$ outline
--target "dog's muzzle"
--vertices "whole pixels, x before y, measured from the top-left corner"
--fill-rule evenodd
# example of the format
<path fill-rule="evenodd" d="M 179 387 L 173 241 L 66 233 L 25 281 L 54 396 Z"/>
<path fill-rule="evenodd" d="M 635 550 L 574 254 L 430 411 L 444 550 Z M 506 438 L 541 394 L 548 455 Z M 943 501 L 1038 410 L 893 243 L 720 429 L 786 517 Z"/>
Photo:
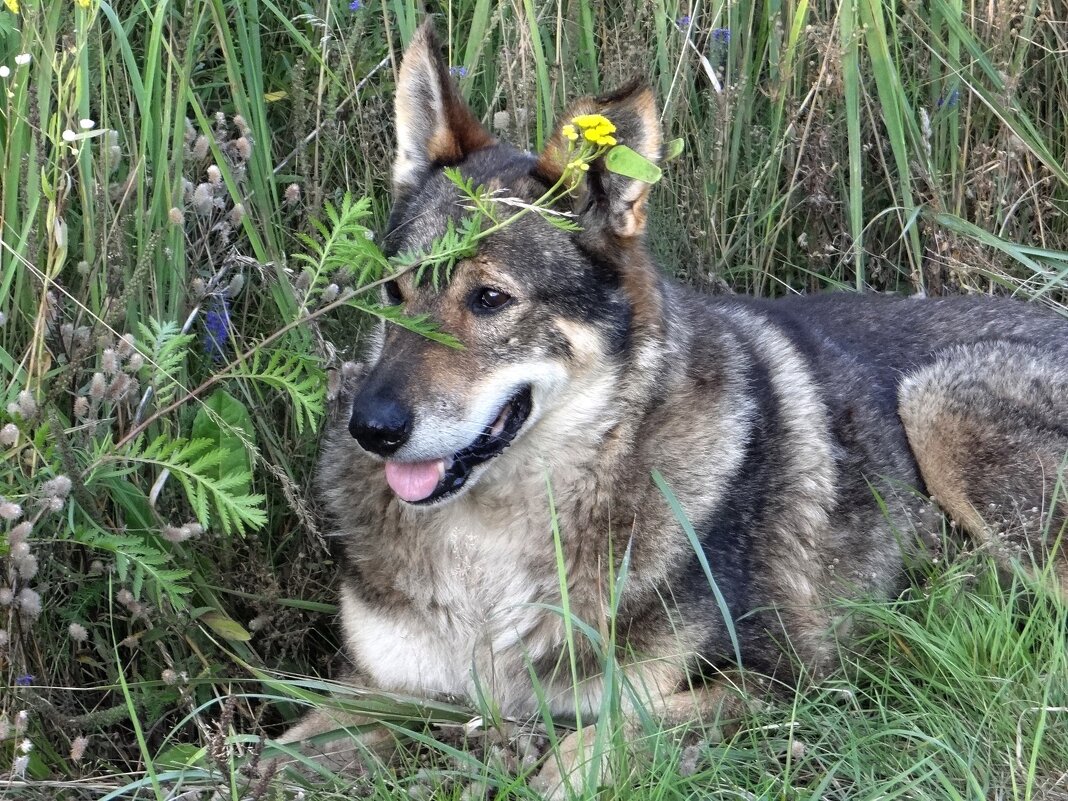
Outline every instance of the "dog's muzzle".
<path fill-rule="evenodd" d="M 435 503 L 459 491 L 469 479 L 476 467 L 499 455 L 510 445 L 530 415 L 532 408 L 532 388 L 527 384 L 506 402 L 493 420 L 472 443 L 452 455 L 433 460 L 415 462 L 387 461 L 385 467 L 386 481 L 400 498 L 409 503 L 423 505 Z"/>

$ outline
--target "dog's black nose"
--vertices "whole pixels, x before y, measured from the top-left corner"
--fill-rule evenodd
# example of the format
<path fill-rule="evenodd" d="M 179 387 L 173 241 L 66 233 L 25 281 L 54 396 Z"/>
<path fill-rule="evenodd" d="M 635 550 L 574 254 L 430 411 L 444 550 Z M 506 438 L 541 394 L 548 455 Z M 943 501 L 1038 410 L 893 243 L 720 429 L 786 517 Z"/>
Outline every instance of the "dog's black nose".
<path fill-rule="evenodd" d="M 388 457 L 398 450 L 407 440 L 412 430 L 412 414 L 405 406 L 395 399 L 361 393 L 354 399 L 349 431 L 363 449 L 383 457 Z"/>

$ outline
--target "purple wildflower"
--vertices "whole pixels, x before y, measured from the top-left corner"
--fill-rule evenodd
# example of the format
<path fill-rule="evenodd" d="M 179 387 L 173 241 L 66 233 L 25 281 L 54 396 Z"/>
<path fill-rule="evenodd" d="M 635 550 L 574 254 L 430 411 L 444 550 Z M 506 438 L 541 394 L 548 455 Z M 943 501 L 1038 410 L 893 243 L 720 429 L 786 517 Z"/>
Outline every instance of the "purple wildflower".
<path fill-rule="evenodd" d="M 685 15 L 676 19 L 676 24 L 679 29 L 684 31 L 690 27 L 692 20 L 691 15 Z"/>
<path fill-rule="evenodd" d="M 731 32 L 729 28 L 716 28 L 711 31 L 710 35 L 713 43 L 725 46 L 729 45 L 731 38 Z"/>
<path fill-rule="evenodd" d="M 23 674 L 16 677 L 15 684 L 22 687 L 31 686 L 34 681 L 34 676 L 29 674 Z"/>
<path fill-rule="evenodd" d="M 465 78 L 468 72 L 466 67 L 461 65 L 453 66 L 448 69 L 451 75 L 457 78 Z"/>
<path fill-rule="evenodd" d="M 937 102 L 937 107 L 940 109 L 944 107 L 947 108 L 951 108 L 956 107 L 959 102 L 960 94 L 959 89 L 953 88 L 948 95 L 939 98 Z"/>
<path fill-rule="evenodd" d="M 228 302 L 225 297 L 216 297 L 214 308 L 208 310 L 204 317 L 203 351 L 211 357 L 214 362 L 223 362 L 226 357 L 226 349 L 229 338 L 230 319 Z"/>
<path fill-rule="evenodd" d="M 362 6 L 361 0 L 352 0 L 349 4 L 349 10 L 355 12 L 361 10 Z"/>

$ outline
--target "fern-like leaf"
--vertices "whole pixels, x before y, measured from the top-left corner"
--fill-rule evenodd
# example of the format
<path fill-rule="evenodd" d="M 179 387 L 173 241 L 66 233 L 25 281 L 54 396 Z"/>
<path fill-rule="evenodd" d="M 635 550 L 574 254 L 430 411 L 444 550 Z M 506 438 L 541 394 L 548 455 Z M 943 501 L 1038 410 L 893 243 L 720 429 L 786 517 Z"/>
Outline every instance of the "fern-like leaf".
<path fill-rule="evenodd" d="M 248 368 L 235 371 L 235 377 L 263 383 L 287 395 L 293 411 L 298 433 L 303 432 L 306 425 L 312 428 L 316 427 L 324 412 L 325 386 L 325 374 L 314 361 L 290 351 L 276 350 L 267 357 L 257 350 Z"/>
<path fill-rule="evenodd" d="M 160 436 L 145 446 L 139 439 L 129 446 L 124 458 L 129 462 L 152 465 L 167 470 L 181 484 L 200 524 L 207 527 L 215 515 L 224 533 L 243 533 L 246 528 L 260 528 L 266 523 L 265 496 L 257 494 L 250 494 L 241 490 L 252 478 L 247 472 L 236 472 L 220 478 L 210 469 L 218 464 L 225 454 L 214 446 L 211 439 L 190 440 Z"/>
<path fill-rule="evenodd" d="M 148 384 L 152 389 L 158 403 L 165 405 L 172 400 L 177 389 L 181 387 L 181 372 L 189 346 L 195 339 L 194 334 L 182 334 L 180 325 L 173 321 L 161 322 L 150 317 L 147 325 L 139 322 L 138 327 L 143 351 L 150 368 Z"/>

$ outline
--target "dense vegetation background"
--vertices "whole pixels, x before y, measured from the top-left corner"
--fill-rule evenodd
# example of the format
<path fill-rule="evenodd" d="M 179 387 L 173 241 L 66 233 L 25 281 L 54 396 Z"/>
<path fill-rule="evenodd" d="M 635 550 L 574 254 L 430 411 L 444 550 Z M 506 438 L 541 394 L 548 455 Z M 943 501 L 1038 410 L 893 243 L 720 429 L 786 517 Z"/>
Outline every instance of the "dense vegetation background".
<path fill-rule="evenodd" d="M 371 238 L 387 214 L 393 85 L 400 52 L 424 13 L 413 0 L 383 2 L 4 0 L 0 10 L 0 765 L 0 797 L 172 797 L 188 788 L 214 787 L 226 798 L 292 797 L 281 782 L 247 778 L 234 765 L 258 750 L 255 732 L 276 733 L 324 685 L 285 677 L 327 674 L 335 653 L 331 560 L 309 486 L 318 429 L 337 379 L 327 372 L 356 357 L 359 326 L 379 312 L 359 289 L 381 277 Z M 784 292 L 832 287 L 920 293 L 1015 292 L 1064 310 L 1068 283 L 1068 7 L 1061 1 L 736 0 L 710 3 L 460 0 L 430 4 L 459 84 L 489 128 L 522 147 L 539 148 L 568 100 L 643 74 L 659 92 L 666 132 L 687 144 L 656 190 L 650 239 L 666 270 L 711 291 Z M 935 577 L 921 571 L 915 591 L 894 607 L 857 610 L 875 623 L 867 654 L 835 682 L 757 720 L 728 748 L 712 743 L 653 747 L 620 792 L 682 798 L 698 789 L 731 797 L 939 798 L 1068 797 L 1068 678 L 1065 610 L 1039 591 L 996 592 L 981 553 L 965 555 Z M 504 792 L 524 793 L 520 765 L 423 737 L 423 749 L 448 756 L 446 767 L 362 777 L 360 793 L 463 793 L 471 776 Z M 350 779 L 316 776 L 324 794 L 351 797 Z M 404 719 L 410 708 L 385 698 L 379 710 Z M 466 719 L 443 706 L 424 713 L 442 720 Z"/>

